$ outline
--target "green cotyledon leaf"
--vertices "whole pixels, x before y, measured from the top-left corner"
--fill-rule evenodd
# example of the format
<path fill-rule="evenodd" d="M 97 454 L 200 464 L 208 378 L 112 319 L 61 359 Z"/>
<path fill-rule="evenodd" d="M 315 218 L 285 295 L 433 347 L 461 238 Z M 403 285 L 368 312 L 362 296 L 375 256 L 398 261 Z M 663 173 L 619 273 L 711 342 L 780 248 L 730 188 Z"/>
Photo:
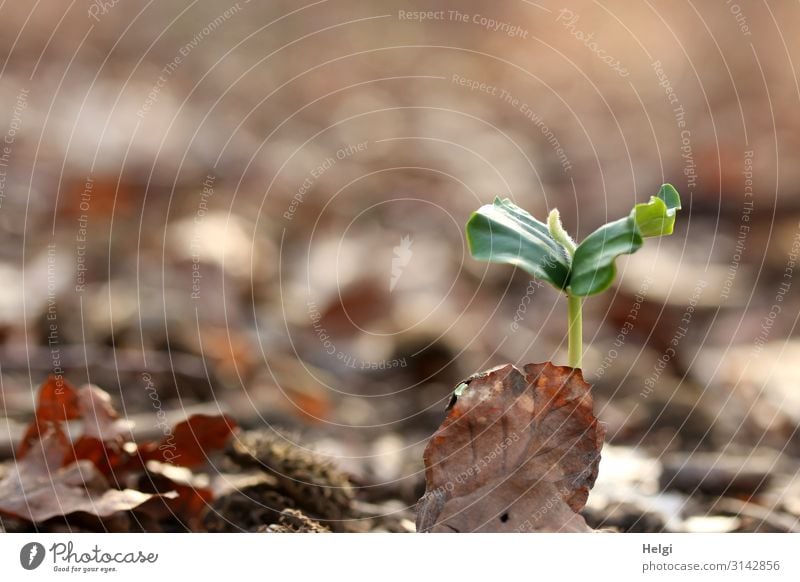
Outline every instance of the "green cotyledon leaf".
<path fill-rule="evenodd" d="M 535 277 L 547 281 L 559 289 L 565 289 L 568 283 L 570 272 L 570 260 L 564 250 L 550 235 L 547 226 L 507 199 L 496 198 L 493 204 L 483 206 L 473 213 L 466 226 L 466 234 L 471 254 L 476 259 L 490 262 L 511 264 L 519 267 Z"/>
<path fill-rule="evenodd" d="M 600 293 L 610 286 L 616 275 L 615 261 L 618 256 L 635 252 L 643 245 L 643 238 L 668 235 L 673 232 L 676 213 L 681 207 L 680 197 L 674 187 L 664 183 L 657 196 L 651 197 L 650 202 L 636 205 L 627 217 L 607 224 L 599 228 L 587 237 L 577 248 L 573 258 L 568 290 L 574 296 L 584 297 Z"/>

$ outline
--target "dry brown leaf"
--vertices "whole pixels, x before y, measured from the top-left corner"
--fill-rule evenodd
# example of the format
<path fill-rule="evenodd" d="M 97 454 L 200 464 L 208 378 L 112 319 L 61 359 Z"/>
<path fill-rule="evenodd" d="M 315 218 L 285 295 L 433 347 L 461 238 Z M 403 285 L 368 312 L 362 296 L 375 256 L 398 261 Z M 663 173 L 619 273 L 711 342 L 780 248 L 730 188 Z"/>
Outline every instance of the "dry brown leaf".
<path fill-rule="evenodd" d="M 100 517 L 106 517 L 121 511 L 134 509 L 156 496 L 129 489 L 109 489 L 105 479 L 90 461 L 83 460 L 61 467 L 68 450 L 55 431 L 51 431 L 33 444 L 24 459 L 19 460 L 11 471 L 0 483 L 0 513 L 34 522 L 41 522 L 53 517 L 67 515 L 77 512 L 83 512 Z"/>
<path fill-rule="evenodd" d="M 509 364 L 472 377 L 451 404 L 446 418 L 427 446 L 424 455 L 426 470 L 426 492 L 418 505 L 417 531 L 465 532 L 592 531 L 578 513 L 584 506 L 597 474 L 604 431 L 593 414 L 590 387 L 583 379 L 580 370 L 548 364 L 528 364 L 521 370 Z"/>

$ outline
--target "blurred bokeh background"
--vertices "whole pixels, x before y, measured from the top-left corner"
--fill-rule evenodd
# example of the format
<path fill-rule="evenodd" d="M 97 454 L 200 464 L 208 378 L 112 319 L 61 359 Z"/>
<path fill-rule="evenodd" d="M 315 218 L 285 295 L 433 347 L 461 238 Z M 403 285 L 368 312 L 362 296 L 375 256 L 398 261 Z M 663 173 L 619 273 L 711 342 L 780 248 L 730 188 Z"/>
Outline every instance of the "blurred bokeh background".
<path fill-rule="evenodd" d="M 798 341 L 800 225 L 800 87 L 798 77 L 800 6 L 792 2 L 542 2 L 284 1 L 102 2 L 5 2 L 0 10 L 0 379 L 3 388 L 0 451 L 6 459 L 33 412 L 35 389 L 49 373 L 104 387 L 143 433 L 157 422 L 143 375 L 152 379 L 165 410 L 180 415 L 196 410 L 228 411 L 245 428 L 281 427 L 346 470 L 368 499 L 407 514 L 424 488 L 421 453 L 458 381 L 474 372 L 506 362 L 566 362 L 566 304 L 555 291 L 509 268 L 472 261 L 462 233 L 470 212 L 499 194 L 541 216 L 557 206 L 568 229 L 582 237 L 671 182 L 685 201 L 675 234 L 618 263 L 620 276 L 612 291 L 586 302 L 584 374 L 594 384 L 596 412 L 609 431 L 600 478 L 588 510 L 591 520 L 627 530 L 787 531 L 798 528 L 800 509 L 800 345 Z"/>

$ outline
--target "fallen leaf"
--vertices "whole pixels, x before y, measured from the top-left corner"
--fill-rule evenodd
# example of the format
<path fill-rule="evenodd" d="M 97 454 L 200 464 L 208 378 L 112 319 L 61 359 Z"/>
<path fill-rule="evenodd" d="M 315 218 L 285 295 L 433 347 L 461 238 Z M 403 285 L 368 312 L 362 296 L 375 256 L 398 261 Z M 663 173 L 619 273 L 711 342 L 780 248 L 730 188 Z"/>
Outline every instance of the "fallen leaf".
<path fill-rule="evenodd" d="M 110 395 L 99 387 L 87 384 L 78 391 L 78 406 L 84 429 L 83 436 L 91 437 L 104 442 L 108 442 L 120 440 L 131 435 L 132 422 L 120 418 L 112 403 Z"/>
<path fill-rule="evenodd" d="M 207 357 L 213 359 L 218 373 L 229 375 L 233 377 L 237 374 L 246 377 L 251 373 L 258 361 L 255 356 L 253 345 L 246 333 L 237 333 L 226 327 L 220 328 L 210 326 L 200 331 L 202 342 L 203 354 Z"/>
<path fill-rule="evenodd" d="M 336 297 L 332 296 L 327 304 L 322 307 L 319 323 L 326 330 L 338 338 L 349 338 L 358 335 L 360 328 L 374 326 L 376 321 L 392 311 L 391 298 L 385 286 L 374 279 L 369 278 L 361 280 L 347 286 L 343 289 L 337 289 Z"/>
<path fill-rule="evenodd" d="M 83 179 L 72 179 L 65 182 L 63 210 L 68 216 L 79 218 L 88 216 L 87 220 L 91 225 L 96 221 L 118 219 L 123 216 L 127 216 L 135 209 L 143 190 L 136 184 L 112 175 L 92 175 L 91 180 Z M 90 205 L 85 202 L 89 195 L 92 201 Z"/>
<path fill-rule="evenodd" d="M 50 431 L 33 444 L 24 459 L 19 460 L 11 471 L 0 483 L 0 514 L 37 522 L 41 522 L 56 516 L 63 516 L 78 512 L 83 512 L 100 517 L 106 517 L 121 511 L 131 510 L 158 496 L 129 489 L 109 489 L 105 479 L 90 461 L 82 460 L 62 468 L 63 460 L 69 451 L 54 431 Z M 174 495 L 166 494 L 168 498 Z"/>
<path fill-rule="evenodd" d="M 90 460 L 104 475 L 109 476 L 131 461 L 131 457 L 124 449 L 124 444 L 132 440 L 131 433 L 133 422 L 122 419 L 114 408 L 109 394 L 97 386 L 85 385 L 77 393 L 77 400 L 83 427 L 83 433 L 72 445 L 72 455 L 67 455 L 64 461 L 64 466 L 76 460 Z"/>
<path fill-rule="evenodd" d="M 604 431 L 593 414 L 590 387 L 583 379 L 580 370 L 547 364 L 528 364 L 521 370 L 509 364 L 476 375 L 465 382 L 449 406 L 447 417 L 427 445 L 424 455 L 426 470 L 426 492 L 418 506 L 417 531 L 464 532 L 592 531 L 578 513 L 585 505 L 589 491 L 597 476 Z"/>
<path fill-rule="evenodd" d="M 66 435 L 61 432 L 61 425 L 66 421 L 79 418 L 81 414 L 77 390 L 69 384 L 66 380 L 59 376 L 50 375 L 40 388 L 37 403 L 34 420 L 29 426 L 17 450 L 17 457 L 23 457 L 34 443 L 39 440 L 41 434 L 53 430 L 57 432 L 56 438 L 63 442 L 67 442 Z"/>
<path fill-rule="evenodd" d="M 226 415 L 215 416 L 196 414 L 176 425 L 169 434 L 164 437 L 160 443 L 150 443 L 139 448 L 143 459 L 160 461 L 184 467 L 191 467 L 203 464 L 207 461 L 209 452 L 224 448 L 237 427 L 236 423 Z"/>

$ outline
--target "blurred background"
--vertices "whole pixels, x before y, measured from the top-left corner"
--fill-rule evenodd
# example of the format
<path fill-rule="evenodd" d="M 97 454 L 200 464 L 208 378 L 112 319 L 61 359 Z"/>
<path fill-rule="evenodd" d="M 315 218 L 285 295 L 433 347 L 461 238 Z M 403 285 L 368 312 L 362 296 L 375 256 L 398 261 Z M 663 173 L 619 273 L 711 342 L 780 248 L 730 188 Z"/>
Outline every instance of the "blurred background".
<path fill-rule="evenodd" d="M 586 302 L 584 375 L 594 386 L 596 411 L 609 433 L 599 479 L 586 511 L 590 523 L 632 531 L 797 531 L 800 512 L 800 344 L 797 340 L 800 234 L 800 84 L 798 77 L 800 6 L 787 2 L 491 2 L 209 1 L 138 4 L 122 0 L 41 1 L 0 6 L 0 379 L 2 386 L 0 453 L 8 459 L 35 406 L 35 390 L 50 373 L 102 386 L 142 434 L 156 429 L 149 381 L 168 414 L 223 410 L 246 428 L 284 429 L 346 471 L 365 499 L 413 519 L 413 505 L 424 489 L 422 449 L 440 422 L 454 385 L 474 372 L 508 362 L 566 362 L 566 302 L 554 290 L 513 269 L 473 261 L 465 245 L 463 226 L 473 209 L 503 195 L 539 217 L 558 206 L 567 229 L 581 238 L 672 182 L 684 200 L 675 233 L 618 262 L 619 278 L 613 290 Z"/>

